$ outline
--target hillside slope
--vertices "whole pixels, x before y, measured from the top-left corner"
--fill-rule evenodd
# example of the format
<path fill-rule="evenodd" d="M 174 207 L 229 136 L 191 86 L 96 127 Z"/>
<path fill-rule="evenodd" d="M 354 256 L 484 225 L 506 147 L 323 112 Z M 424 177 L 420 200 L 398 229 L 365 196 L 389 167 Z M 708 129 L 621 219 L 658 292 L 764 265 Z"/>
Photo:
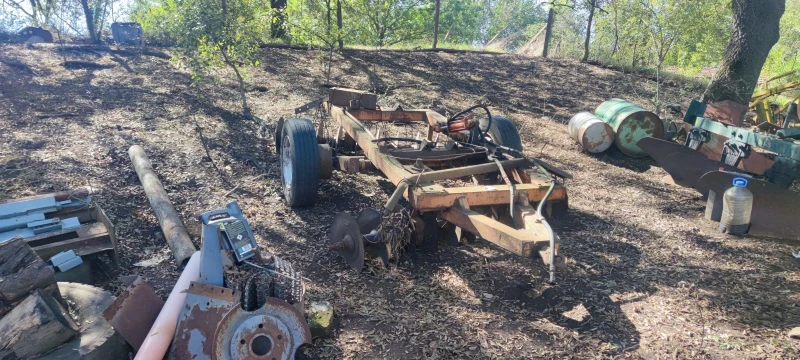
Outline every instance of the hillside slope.
<path fill-rule="evenodd" d="M 614 150 L 598 156 L 587 155 L 567 136 L 566 123 L 575 112 L 593 109 L 607 98 L 622 97 L 646 106 L 655 95 L 654 81 L 572 61 L 524 58 L 516 55 L 349 51 L 336 56 L 327 80 L 323 52 L 265 49 L 260 67 L 249 69 L 248 96 L 254 113 L 271 125 L 281 116 L 291 116 L 293 108 L 325 95 L 325 82 L 385 93 L 383 105 L 401 104 L 407 108 L 430 107 L 435 100 L 452 112 L 483 101 L 518 124 L 526 152 L 573 172 L 575 179 L 566 182 L 571 208 L 567 217 L 554 223 L 570 265 L 553 288 L 545 283 L 546 269 L 538 261 L 526 262 L 482 241 L 404 260 L 388 271 L 371 260 L 364 273 L 354 274 L 326 248 L 327 228 L 337 211 L 356 213 L 365 206 L 380 208 L 393 188 L 377 174 L 338 174 L 321 184 L 319 203 L 313 208 L 292 210 L 282 205 L 278 159 L 270 136 L 259 138 L 257 125 L 242 118 L 233 76 L 226 70 L 215 74 L 216 81 L 193 87 L 190 75 L 177 64 L 155 57 L 80 50 L 59 51 L 58 45 L 37 44 L 35 48 L 0 44 L 0 199 L 89 185 L 99 190 L 96 200 L 116 224 L 123 267 L 117 273 L 108 268 L 108 277 L 140 273 L 165 297 L 178 274 L 126 152 L 129 146 L 139 143 L 145 147 L 174 204 L 195 240 L 199 238 L 198 214 L 238 199 L 262 246 L 294 262 L 307 279 L 308 299 L 332 301 L 340 323 L 333 338 L 317 340 L 307 354 L 310 358 L 402 359 L 527 358 L 791 358 L 798 354 L 800 345 L 785 338 L 785 330 L 800 325 L 800 278 L 797 261 L 789 253 L 797 246 L 764 239 L 727 239 L 703 218 L 698 193 L 662 183 L 663 172 L 651 159 L 631 159 Z M 702 91 L 687 84 L 667 83 L 660 93 L 668 102 L 684 104 Z M 89 61 L 105 66 L 95 69 L 65 69 L 63 61 Z M 156 265 L 135 266 L 145 259 Z"/>

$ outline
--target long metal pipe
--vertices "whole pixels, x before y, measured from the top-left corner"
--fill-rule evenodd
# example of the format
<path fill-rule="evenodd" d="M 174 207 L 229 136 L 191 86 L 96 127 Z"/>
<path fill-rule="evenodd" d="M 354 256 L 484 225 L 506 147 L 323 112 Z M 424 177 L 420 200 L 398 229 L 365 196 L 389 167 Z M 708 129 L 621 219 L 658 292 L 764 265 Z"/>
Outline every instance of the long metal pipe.
<path fill-rule="evenodd" d="M 556 270 L 555 259 L 556 259 L 555 234 L 552 228 L 546 220 L 543 215 L 543 209 L 544 205 L 554 189 L 556 184 L 555 178 L 551 176 L 551 185 L 544 197 L 540 202 L 537 209 L 538 220 L 547 228 L 549 234 L 550 240 L 550 256 L 549 273 L 550 277 L 549 281 L 551 284 L 555 284 L 555 274 Z"/>
<path fill-rule="evenodd" d="M 135 360 L 163 359 L 173 338 L 177 325 L 179 316 L 187 295 L 186 291 L 191 283 L 199 279 L 201 255 L 199 251 L 193 254 L 187 264 L 172 290 L 163 307 L 136 355 Z"/>
<path fill-rule="evenodd" d="M 183 268 L 188 261 L 190 256 L 197 250 L 193 244 L 178 214 L 173 207 L 165 190 L 154 171 L 150 162 L 143 148 L 139 145 L 130 146 L 129 153 L 130 159 L 142 185 L 152 208 L 154 211 L 166 240 L 175 259 L 179 269 Z"/>

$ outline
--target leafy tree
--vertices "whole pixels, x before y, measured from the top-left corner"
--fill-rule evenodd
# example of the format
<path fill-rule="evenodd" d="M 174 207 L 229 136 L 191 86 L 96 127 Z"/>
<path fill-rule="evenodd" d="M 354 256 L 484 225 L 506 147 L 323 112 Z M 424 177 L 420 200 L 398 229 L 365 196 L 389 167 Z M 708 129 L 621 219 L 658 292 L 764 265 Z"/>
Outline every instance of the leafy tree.
<path fill-rule="evenodd" d="M 732 0 L 733 22 L 731 37 L 720 65 L 715 76 L 703 95 L 703 101 L 708 102 L 731 100 L 741 104 L 748 104 L 770 50 L 777 42 L 780 36 L 780 20 L 785 10 L 786 0 Z"/>
<path fill-rule="evenodd" d="M 780 38 L 777 43 L 772 49 L 763 69 L 762 74 L 768 76 L 775 76 L 793 70 L 800 69 L 800 0 L 786 0 L 786 11 L 784 15 L 781 19 L 780 28 Z"/>
<path fill-rule="evenodd" d="M 514 49 L 518 43 L 535 34 L 546 21 L 547 16 L 539 1 L 533 0 L 490 0 L 488 6 L 491 10 L 486 26 L 487 43 L 491 43 L 498 39 L 506 39 L 517 36 L 516 41 L 512 41 L 503 47 L 509 49 Z M 529 35 L 519 37 L 523 34 Z"/>
<path fill-rule="evenodd" d="M 432 1 L 428 0 L 352 0 L 343 2 L 343 8 L 348 13 L 344 27 L 353 37 L 356 43 L 381 47 L 394 45 L 405 42 L 412 42 L 425 38 L 429 33 L 430 26 L 432 22 L 434 6 Z"/>
<path fill-rule="evenodd" d="M 251 116 L 244 89 L 244 79 L 247 75 L 241 65 L 257 65 L 258 50 L 264 36 L 269 31 L 272 15 L 268 4 L 258 0 L 183 0 L 177 7 L 179 19 L 179 27 L 183 32 L 176 35 L 177 44 L 183 55 L 187 58 L 194 77 L 199 78 L 206 74 L 210 68 L 225 65 L 232 69 L 238 79 L 243 112 L 246 117 Z"/>

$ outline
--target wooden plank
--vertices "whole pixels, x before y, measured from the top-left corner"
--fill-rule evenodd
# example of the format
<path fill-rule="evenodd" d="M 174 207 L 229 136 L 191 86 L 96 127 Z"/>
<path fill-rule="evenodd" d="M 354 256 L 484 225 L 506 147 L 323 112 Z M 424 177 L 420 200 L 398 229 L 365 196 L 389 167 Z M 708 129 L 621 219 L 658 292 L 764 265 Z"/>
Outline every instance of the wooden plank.
<path fill-rule="evenodd" d="M 510 193 L 508 185 L 492 185 L 490 186 L 474 186 L 454 188 L 443 188 L 439 189 L 423 188 L 415 189 L 409 201 L 414 208 L 422 211 L 441 210 L 456 205 L 459 197 L 464 197 L 471 206 L 510 204 Z M 525 193 L 530 201 L 535 202 L 541 201 L 549 188 L 549 184 L 519 184 L 515 186 L 516 194 Z M 547 201 L 565 200 L 566 196 L 566 188 L 558 184 Z"/>
<path fill-rule="evenodd" d="M 101 223 L 83 224 L 79 229 L 70 229 L 52 233 L 48 233 L 43 236 L 26 239 L 36 253 L 45 260 L 62 251 L 73 250 L 80 252 L 81 247 L 87 247 L 101 245 L 114 249 L 108 230 L 104 224 Z M 69 239 L 48 243 L 48 239 L 58 236 L 71 236 L 76 236 Z"/>
<path fill-rule="evenodd" d="M 387 121 L 391 122 L 398 121 L 419 122 L 423 122 L 427 120 L 426 113 L 425 111 L 392 111 L 370 110 L 360 109 L 362 110 L 354 110 L 352 109 L 347 112 L 360 121 Z"/>
<path fill-rule="evenodd" d="M 458 207 L 453 207 L 442 212 L 441 217 L 457 226 L 501 247 L 517 255 L 524 257 L 531 257 L 537 246 L 537 242 L 549 241 L 549 238 L 545 238 L 537 237 L 533 232 L 518 230 L 488 217 L 471 210 Z"/>

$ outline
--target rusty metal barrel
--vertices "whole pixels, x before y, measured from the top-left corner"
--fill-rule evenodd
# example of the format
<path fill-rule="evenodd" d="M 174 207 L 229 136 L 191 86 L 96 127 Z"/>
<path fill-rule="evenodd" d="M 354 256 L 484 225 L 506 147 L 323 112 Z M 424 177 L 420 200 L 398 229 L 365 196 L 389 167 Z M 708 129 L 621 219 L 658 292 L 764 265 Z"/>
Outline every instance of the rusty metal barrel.
<path fill-rule="evenodd" d="M 615 136 L 614 132 L 611 126 L 597 118 L 596 116 L 588 112 L 579 112 L 570 119 L 568 126 L 568 131 L 571 138 L 577 142 L 587 151 L 591 153 L 599 153 L 605 151 L 613 144 Z"/>
<path fill-rule="evenodd" d="M 594 114 L 602 121 L 611 125 L 616 135 L 614 142 L 617 148 L 626 155 L 637 158 L 647 156 L 643 150 L 636 145 L 638 141 L 646 137 L 651 137 L 662 139 L 664 135 L 664 125 L 660 118 L 654 113 L 626 100 L 620 99 L 611 99 L 604 102 L 596 109 Z"/>

